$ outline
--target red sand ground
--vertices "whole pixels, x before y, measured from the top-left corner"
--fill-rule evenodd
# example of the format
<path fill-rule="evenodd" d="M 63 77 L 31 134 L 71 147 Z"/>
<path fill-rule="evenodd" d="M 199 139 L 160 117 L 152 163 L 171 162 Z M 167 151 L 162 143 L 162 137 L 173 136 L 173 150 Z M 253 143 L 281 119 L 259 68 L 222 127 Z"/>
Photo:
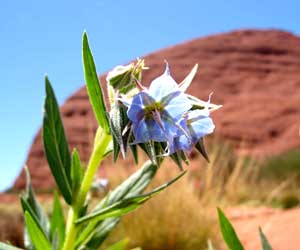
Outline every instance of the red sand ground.
<path fill-rule="evenodd" d="M 232 222 L 237 231 L 237 233 L 245 247 L 245 250 L 257 250 L 261 249 L 261 245 L 259 237 L 258 228 L 260 226 L 267 237 L 274 250 L 300 250 L 300 208 L 283 211 L 266 208 L 267 209 L 250 209 L 248 208 L 244 211 L 239 208 L 238 209 L 229 213 Z"/>

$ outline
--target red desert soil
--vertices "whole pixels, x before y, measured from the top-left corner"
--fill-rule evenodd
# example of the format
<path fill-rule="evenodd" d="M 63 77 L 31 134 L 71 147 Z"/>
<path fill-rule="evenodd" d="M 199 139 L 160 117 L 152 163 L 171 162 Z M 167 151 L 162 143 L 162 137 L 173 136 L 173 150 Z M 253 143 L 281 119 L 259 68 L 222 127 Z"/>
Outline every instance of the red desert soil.
<path fill-rule="evenodd" d="M 230 211 L 229 215 L 238 235 L 245 247 L 245 250 L 256 250 L 261 249 L 261 245 L 260 241 L 258 228 L 261 227 L 264 233 L 268 239 L 274 250 L 300 250 L 300 208 L 283 211 L 270 209 L 269 208 L 263 209 L 262 208 L 249 210 L 249 207 L 244 211 L 239 208 L 235 211 Z"/>

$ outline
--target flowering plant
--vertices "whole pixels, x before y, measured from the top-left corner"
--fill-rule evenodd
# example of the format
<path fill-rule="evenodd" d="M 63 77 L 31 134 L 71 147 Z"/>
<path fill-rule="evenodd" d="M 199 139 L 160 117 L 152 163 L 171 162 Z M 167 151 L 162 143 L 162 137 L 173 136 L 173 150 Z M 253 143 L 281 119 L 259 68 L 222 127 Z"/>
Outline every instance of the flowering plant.
<path fill-rule="evenodd" d="M 184 175 L 183 163 L 188 163 L 187 153 L 195 148 L 208 160 L 203 141 L 204 136 L 213 132 L 214 124 L 209 114 L 221 106 L 210 104 L 210 97 L 207 102 L 185 93 L 197 72 L 197 64 L 179 85 L 172 77 L 167 62 L 165 72 L 151 82 L 149 88 L 145 87 L 142 83 L 142 73 L 146 68 L 143 60 L 138 59 L 135 63 L 125 66 L 118 66 L 107 74 L 107 82 L 108 104 L 106 105 L 86 33 L 84 33 L 82 51 L 84 72 L 89 99 L 99 126 L 95 136 L 93 149 L 87 167 L 83 168 L 78 151 L 75 149 L 70 153 L 55 95 L 48 78 L 45 79 L 46 96 L 44 105 L 43 132 L 44 151 L 50 168 L 60 193 L 69 209 L 66 221 L 59 195 L 55 192 L 52 213 L 49 218 L 39 203 L 31 186 L 29 173 L 26 168 L 27 184 L 26 191 L 20 198 L 25 220 L 24 244 L 27 250 L 65 250 L 102 249 L 102 243 L 119 222 L 122 216 L 132 211 L 171 185 Z M 96 172 L 103 159 L 112 154 L 115 162 L 121 153 L 124 158 L 130 149 L 137 164 L 138 162 L 138 148 L 145 152 L 149 158 L 138 170 L 116 188 L 110 192 L 91 209 L 88 197 Z M 165 157 L 170 157 L 182 171 L 179 175 L 168 182 L 146 193 L 144 191 L 154 177 Z M 221 225 L 225 240 L 233 244 L 236 237 L 233 229 L 221 210 L 219 212 Z M 20 249 L 4 243 L 0 243 L 0 250 Z M 123 250 L 124 245 L 121 241 L 107 249 Z"/>

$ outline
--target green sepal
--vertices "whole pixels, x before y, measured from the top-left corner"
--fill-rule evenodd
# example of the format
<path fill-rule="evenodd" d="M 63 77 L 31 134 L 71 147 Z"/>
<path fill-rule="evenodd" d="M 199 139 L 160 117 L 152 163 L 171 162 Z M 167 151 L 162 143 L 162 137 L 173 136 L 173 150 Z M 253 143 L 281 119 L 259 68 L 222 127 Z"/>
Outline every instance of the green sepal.
<path fill-rule="evenodd" d="M 144 203 L 154 196 L 158 194 L 176 181 L 183 176 L 186 172 L 182 172 L 176 177 L 170 181 L 155 189 L 148 193 L 134 196 L 124 199 L 121 200 L 112 204 L 112 205 L 105 207 L 105 208 L 94 211 L 87 215 L 78 219 L 75 223 L 80 224 L 84 222 L 96 220 L 94 221 L 101 221 L 108 218 L 115 217 L 119 217 L 124 215 L 134 210 L 139 207 Z"/>
<path fill-rule="evenodd" d="M 138 164 L 138 154 L 137 145 L 135 144 L 134 144 L 130 145 L 131 152 L 135 163 L 136 164 Z"/>
<path fill-rule="evenodd" d="M 133 89 L 136 88 L 136 84 L 135 80 L 140 81 L 142 76 L 142 70 L 145 69 L 144 64 L 144 60 L 138 59 L 136 63 L 132 63 L 128 65 L 124 66 L 120 65 L 116 67 L 111 71 L 108 74 L 106 79 L 108 84 L 113 87 L 114 90 L 122 94 L 126 94 Z"/>
<path fill-rule="evenodd" d="M 202 138 L 196 143 L 195 147 L 207 161 L 208 162 L 210 162 L 209 158 L 204 145 L 204 139 Z"/>
<path fill-rule="evenodd" d="M 229 220 L 220 208 L 218 208 L 218 214 L 221 231 L 223 238 L 230 250 L 244 250 L 244 248 L 241 243 L 237 236 L 235 231 Z"/>
<path fill-rule="evenodd" d="M 273 249 L 265 235 L 260 227 L 259 228 L 259 232 L 262 248 L 262 250 L 273 250 Z"/>
<path fill-rule="evenodd" d="M 37 250 L 51 250 L 51 244 L 47 238 L 43 231 L 40 227 L 32 217 L 30 213 L 27 211 L 25 211 L 25 216 L 24 214 L 26 227 L 31 240 L 36 249 Z"/>
<path fill-rule="evenodd" d="M 179 151 L 179 154 L 181 158 L 185 163 L 187 165 L 189 165 L 190 161 L 189 163 L 189 160 L 184 151 L 180 150 L 182 151 Z"/>
<path fill-rule="evenodd" d="M 124 94 L 125 94 L 131 90 L 132 89 L 136 87 L 136 85 L 134 81 L 134 78 L 132 74 L 132 70 L 129 70 L 123 74 L 118 75 L 113 78 L 112 77 L 109 81 L 109 83 L 114 89 L 118 89 L 119 93 Z M 136 75 L 135 78 L 137 78 L 140 76 Z"/>
<path fill-rule="evenodd" d="M 124 159 L 127 152 L 128 144 L 130 133 L 130 129 L 124 132 L 129 123 L 129 120 L 127 116 L 127 110 L 125 106 L 121 104 L 117 103 L 115 103 L 112 108 L 110 112 L 110 125 L 114 143 L 114 161 L 116 161 L 118 157 L 119 152 L 121 152 Z"/>
<path fill-rule="evenodd" d="M 45 79 L 46 95 L 44 107 L 43 132 L 43 136 L 44 148 L 46 156 L 48 163 L 57 185 L 65 200 L 68 204 L 72 204 L 71 175 L 71 159 L 66 138 L 64 129 L 59 110 L 59 107 L 53 90 L 49 81 L 47 77 Z"/>
<path fill-rule="evenodd" d="M 178 167 L 180 171 L 181 170 L 182 171 L 183 169 L 181 156 L 180 158 L 179 153 L 176 152 L 172 154 L 171 153 L 170 157 Z"/>
<path fill-rule="evenodd" d="M 162 147 L 161 143 L 157 142 L 149 141 L 149 142 L 138 144 L 147 155 L 154 165 L 159 165 L 162 157 L 161 157 L 164 152 L 162 149 Z"/>
<path fill-rule="evenodd" d="M 183 166 L 182 161 L 184 161 L 184 163 L 188 165 L 189 163 L 189 162 L 184 152 L 185 151 L 179 151 L 169 155 L 170 159 L 171 158 L 181 171 L 183 170 Z M 161 142 L 163 143 L 159 143 L 161 144 L 161 148 L 163 149 L 167 147 L 167 144 L 165 142 Z"/>
<path fill-rule="evenodd" d="M 52 240 L 55 240 L 53 239 L 58 240 L 59 249 L 61 249 L 62 248 L 65 237 L 65 223 L 63 210 L 57 192 L 55 192 L 54 195 L 53 207 L 51 219 L 50 220 Z M 57 238 L 58 239 L 55 239 L 55 234 Z"/>
<path fill-rule="evenodd" d="M 90 102 L 92 106 L 98 124 L 102 127 L 106 134 L 110 134 L 109 122 L 106 113 L 106 109 L 104 100 L 103 93 L 96 69 L 92 53 L 89 46 L 88 39 L 86 32 L 84 32 L 83 36 L 82 51 L 83 63 L 85 80 Z"/>
<path fill-rule="evenodd" d="M 112 131 L 113 137 L 113 162 L 115 163 L 117 161 L 120 151 L 120 146 L 114 134 L 114 131 L 113 133 Z M 113 129 L 111 125 L 111 130 L 113 131 Z"/>

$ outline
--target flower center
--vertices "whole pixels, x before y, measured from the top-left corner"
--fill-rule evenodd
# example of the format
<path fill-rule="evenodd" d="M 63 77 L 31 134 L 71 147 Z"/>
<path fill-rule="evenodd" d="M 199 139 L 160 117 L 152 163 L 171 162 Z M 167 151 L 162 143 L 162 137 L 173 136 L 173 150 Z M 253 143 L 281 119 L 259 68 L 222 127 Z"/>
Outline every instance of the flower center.
<path fill-rule="evenodd" d="M 144 108 L 144 114 L 145 118 L 148 118 L 153 117 L 153 112 L 156 111 L 160 113 L 164 110 L 164 108 L 163 104 L 159 102 L 154 102 L 156 103 L 153 103 L 145 107 Z"/>

